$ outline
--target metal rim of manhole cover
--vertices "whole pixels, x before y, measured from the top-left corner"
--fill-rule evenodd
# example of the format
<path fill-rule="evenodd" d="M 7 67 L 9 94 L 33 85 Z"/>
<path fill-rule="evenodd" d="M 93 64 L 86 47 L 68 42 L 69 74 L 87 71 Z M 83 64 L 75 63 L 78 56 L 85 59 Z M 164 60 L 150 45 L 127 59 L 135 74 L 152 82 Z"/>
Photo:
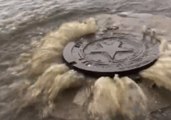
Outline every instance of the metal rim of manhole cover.
<path fill-rule="evenodd" d="M 135 71 L 141 70 L 147 66 L 148 66 L 155 62 L 155 61 L 159 56 L 159 42 L 155 42 L 151 39 L 153 38 L 142 37 L 131 34 L 121 33 L 113 33 L 107 32 L 103 34 L 102 34 L 83 37 L 80 39 L 76 41 L 70 42 L 66 45 L 63 51 L 63 56 L 64 60 L 68 65 L 80 70 L 87 72 L 103 74 L 113 74 L 117 73 L 117 74 L 126 72 Z"/>

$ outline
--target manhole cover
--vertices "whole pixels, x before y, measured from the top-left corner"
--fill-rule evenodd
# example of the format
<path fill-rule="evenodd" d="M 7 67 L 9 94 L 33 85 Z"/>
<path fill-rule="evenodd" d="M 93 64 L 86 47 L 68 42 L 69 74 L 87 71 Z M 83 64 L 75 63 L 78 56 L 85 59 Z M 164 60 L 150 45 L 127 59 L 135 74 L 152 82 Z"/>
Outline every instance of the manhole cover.
<path fill-rule="evenodd" d="M 159 43 L 152 43 L 150 39 L 141 40 L 143 39 L 141 38 L 131 34 L 120 33 L 116 33 L 111 35 L 107 34 L 97 35 L 86 37 L 84 37 L 77 41 L 68 43 L 64 49 L 63 53 L 63 57 L 66 62 L 71 66 L 75 68 L 89 72 L 102 73 L 116 73 L 127 72 L 132 70 L 136 70 L 142 68 L 151 64 L 158 58 L 159 54 L 159 49 L 158 51 Z"/>

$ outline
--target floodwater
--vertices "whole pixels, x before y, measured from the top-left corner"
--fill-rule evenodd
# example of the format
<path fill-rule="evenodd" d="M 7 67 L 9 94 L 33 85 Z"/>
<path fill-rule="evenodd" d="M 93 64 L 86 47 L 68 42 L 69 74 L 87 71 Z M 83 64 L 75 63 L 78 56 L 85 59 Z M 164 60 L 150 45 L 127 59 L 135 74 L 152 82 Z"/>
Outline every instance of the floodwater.
<path fill-rule="evenodd" d="M 75 19 L 86 16 L 106 13 L 107 14 L 114 14 L 122 12 L 143 13 L 148 13 L 154 15 L 164 16 L 171 17 L 171 0 L 0 0 L 0 120 L 16 120 L 10 117 L 12 115 L 5 111 L 9 111 L 11 107 L 7 104 L 15 101 L 14 99 L 16 94 L 13 90 L 21 81 L 15 73 L 15 72 L 11 74 L 8 69 L 10 67 L 14 65 L 16 59 L 19 54 L 30 49 L 29 44 L 33 41 L 38 39 L 44 36 L 48 32 L 54 29 L 53 25 L 56 25 L 71 19 Z M 34 120 L 35 120 L 31 112 L 27 112 L 28 116 L 24 117 L 24 116 L 19 119 L 24 120 L 29 120 L 28 115 L 32 116 Z M 162 118 L 156 120 L 164 120 Z M 63 118 L 59 120 L 64 120 Z"/>
<path fill-rule="evenodd" d="M 16 30 L 17 29 L 29 26 L 31 24 L 35 24 L 39 22 L 45 21 L 49 19 L 59 18 L 65 16 L 76 16 L 95 13 L 116 13 L 120 12 L 127 11 L 142 13 L 147 13 L 171 16 L 171 0 L 143 0 L 145 1 L 139 0 L 106 0 L 108 1 L 100 0 L 35 0 L 37 1 L 31 0 L 22 0 L 24 1 L 18 0 L 0 0 L 0 33 L 8 33 Z"/>

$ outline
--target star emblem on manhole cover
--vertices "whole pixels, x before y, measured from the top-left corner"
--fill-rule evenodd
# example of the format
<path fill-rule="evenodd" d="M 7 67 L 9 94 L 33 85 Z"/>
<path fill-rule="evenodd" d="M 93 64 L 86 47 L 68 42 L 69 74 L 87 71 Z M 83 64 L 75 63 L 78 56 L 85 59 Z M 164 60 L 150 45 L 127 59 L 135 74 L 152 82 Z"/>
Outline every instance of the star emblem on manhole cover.
<path fill-rule="evenodd" d="M 90 72 L 103 73 L 116 73 L 127 72 L 133 70 L 137 70 L 142 68 L 151 64 L 158 58 L 159 54 L 159 43 L 153 43 L 152 44 L 150 40 L 145 40 L 139 39 L 135 36 L 130 34 L 123 34 L 119 33 L 121 34 L 114 34 L 110 37 L 103 35 L 97 38 L 98 37 L 84 37 L 77 41 L 68 43 L 64 49 L 63 52 L 63 57 L 66 62 L 71 66 L 78 69 Z"/>
<path fill-rule="evenodd" d="M 123 48 L 122 46 L 122 42 L 116 41 L 118 42 L 116 42 L 112 44 L 107 45 L 107 44 L 98 43 L 98 44 L 100 47 L 96 50 L 91 51 L 90 54 L 97 54 L 95 53 L 99 54 L 97 53 L 103 54 L 107 54 L 110 58 L 111 60 L 115 60 L 115 55 L 119 52 L 133 52 L 133 49 Z"/>

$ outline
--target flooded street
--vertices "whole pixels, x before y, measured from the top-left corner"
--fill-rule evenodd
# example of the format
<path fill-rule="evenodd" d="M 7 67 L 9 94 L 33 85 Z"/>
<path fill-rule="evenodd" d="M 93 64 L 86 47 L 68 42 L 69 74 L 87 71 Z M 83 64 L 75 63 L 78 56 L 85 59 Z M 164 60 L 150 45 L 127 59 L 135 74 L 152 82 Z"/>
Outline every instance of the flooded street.
<path fill-rule="evenodd" d="M 16 69 L 20 69 L 20 66 L 14 67 L 17 63 L 17 59 L 21 53 L 29 51 L 33 47 L 31 46 L 34 42 L 38 41 L 48 33 L 58 28 L 60 24 L 68 21 L 84 19 L 84 18 L 92 16 L 96 16 L 96 19 L 100 21 L 105 21 L 102 16 L 106 17 L 119 14 L 120 13 L 127 13 L 120 18 L 115 16 L 113 19 L 117 18 L 116 19 L 116 24 L 119 21 L 123 21 L 124 23 L 129 24 L 135 27 L 131 28 L 141 28 L 137 25 L 141 24 L 144 25 L 144 24 L 161 29 L 165 37 L 170 40 L 171 34 L 170 35 L 171 27 L 171 0 L 110 0 L 106 1 L 102 0 L 22 0 L 0 0 L 0 120 L 42 120 L 39 116 L 34 106 L 32 106 L 16 117 L 16 116 L 12 108 L 11 104 L 15 102 L 17 98 L 20 93 L 16 88 L 21 87 L 22 83 L 23 77 L 21 78 L 15 71 Z M 152 88 L 145 88 L 144 85 L 140 85 L 149 96 L 153 95 L 150 102 L 152 107 L 150 108 L 153 118 L 149 118 L 146 120 L 170 120 L 171 116 L 167 116 L 171 113 L 171 108 L 169 107 L 171 98 L 170 93 L 164 90 L 164 92 L 157 89 L 150 91 L 148 91 Z M 43 120 L 87 120 L 86 118 L 81 118 L 86 115 L 84 112 L 80 112 L 82 108 L 78 108 L 71 104 L 72 100 L 68 103 L 67 99 L 73 99 L 73 92 L 67 96 L 63 96 L 64 99 L 60 98 L 63 104 L 56 104 L 62 110 L 56 109 L 52 116 L 48 118 L 43 118 Z M 144 84 L 148 86 L 150 84 L 145 82 Z M 126 17 L 128 12 L 128 18 Z M 160 111 L 165 111 L 165 113 Z"/>
<path fill-rule="evenodd" d="M 62 17 L 68 17 L 84 15 L 92 13 L 94 14 L 99 13 L 115 13 L 122 12 L 127 11 L 125 12 L 131 11 L 129 12 L 144 13 L 148 13 L 162 15 L 167 16 L 171 16 L 171 5 L 170 0 L 162 0 L 164 1 L 156 0 L 147 0 L 143 1 L 137 0 L 109 0 L 104 2 L 103 0 L 93 0 L 95 1 L 87 0 L 82 1 L 80 0 L 53 0 L 49 1 L 45 0 L 39 0 L 35 1 L 31 0 L 26 0 L 22 1 L 16 0 L 12 0 L 8 1 L 4 0 L 0 0 L 0 11 L 1 9 L 0 18 L 0 33 L 2 34 L 9 33 L 16 30 L 20 28 L 27 27 L 32 24 L 35 24 L 41 22 L 46 21 L 50 19 L 54 19 L 58 20 Z"/>

